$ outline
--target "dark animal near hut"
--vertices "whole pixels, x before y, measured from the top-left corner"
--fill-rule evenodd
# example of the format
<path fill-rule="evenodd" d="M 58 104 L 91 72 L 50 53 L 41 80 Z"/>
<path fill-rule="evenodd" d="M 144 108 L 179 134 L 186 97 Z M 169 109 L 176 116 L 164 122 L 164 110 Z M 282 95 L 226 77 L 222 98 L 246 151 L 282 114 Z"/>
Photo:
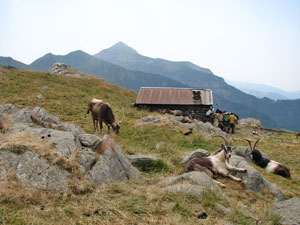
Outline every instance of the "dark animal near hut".
<path fill-rule="evenodd" d="M 251 141 L 247 139 L 245 139 L 249 144 L 250 146 L 252 157 L 253 160 L 256 165 L 262 168 L 265 168 L 267 172 L 273 173 L 281 176 L 286 178 L 290 178 L 291 177 L 289 169 L 285 166 L 276 161 L 264 158 L 259 150 L 256 149 L 256 146 L 260 139 L 256 140 L 252 148 Z"/>

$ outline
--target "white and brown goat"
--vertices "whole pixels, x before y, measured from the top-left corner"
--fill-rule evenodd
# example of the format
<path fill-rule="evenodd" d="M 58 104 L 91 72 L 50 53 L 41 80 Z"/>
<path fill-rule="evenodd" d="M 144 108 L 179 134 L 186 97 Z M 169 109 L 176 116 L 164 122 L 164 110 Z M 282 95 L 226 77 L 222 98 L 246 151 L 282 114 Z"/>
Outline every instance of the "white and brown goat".
<path fill-rule="evenodd" d="M 224 144 L 221 145 L 221 149 L 217 150 L 215 155 L 213 155 L 206 157 L 198 157 L 193 159 L 188 163 L 186 168 L 186 172 L 194 171 L 198 171 L 205 172 L 212 178 L 217 178 L 219 174 L 220 175 L 227 177 L 229 177 L 234 180 L 240 183 L 241 179 L 234 176 L 229 173 L 230 169 L 231 171 L 246 172 L 246 168 L 239 168 L 231 166 L 228 162 L 229 157 L 230 159 L 232 149 L 233 149 L 231 145 L 232 140 L 231 138 L 229 142 L 222 136 L 216 136 L 223 138 L 225 142 L 225 147 Z M 222 187 L 226 186 L 222 183 L 215 180 L 214 181 Z"/>
<path fill-rule="evenodd" d="M 281 176 L 286 178 L 290 178 L 291 177 L 289 169 L 285 166 L 273 160 L 268 159 L 263 157 L 260 151 L 256 149 L 256 146 L 260 139 L 256 140 L 252 148 L 251 141 L 247 139 L 245 139 L 249 144 L 250 146 L 252 158 L 253 162 L 258 166 L 262 168 L 265 168 L 267 172 L 273 173 Z"/>

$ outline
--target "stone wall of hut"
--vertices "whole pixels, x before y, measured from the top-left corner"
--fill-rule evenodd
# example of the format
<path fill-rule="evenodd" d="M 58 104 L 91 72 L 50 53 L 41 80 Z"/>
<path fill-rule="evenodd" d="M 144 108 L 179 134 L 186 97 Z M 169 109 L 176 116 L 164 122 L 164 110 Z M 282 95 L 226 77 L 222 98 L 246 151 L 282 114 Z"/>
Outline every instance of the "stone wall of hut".
<path fill-rule="evenodd" d="M 156 111 L 165 110 L 168 112 L 170 112 L 172 110 L 181 110 L 185 116 L 188 116 L 192 114 L 193 111 L 196 119 L 207 122 L 206 121 L 209 119 L 206 117 L 206 112 L 208 111 L 211 106 L 212 105 L 151 105 L 143 104 L 134 105 L 141 109 L 147 109 L 151 111 Z"/>

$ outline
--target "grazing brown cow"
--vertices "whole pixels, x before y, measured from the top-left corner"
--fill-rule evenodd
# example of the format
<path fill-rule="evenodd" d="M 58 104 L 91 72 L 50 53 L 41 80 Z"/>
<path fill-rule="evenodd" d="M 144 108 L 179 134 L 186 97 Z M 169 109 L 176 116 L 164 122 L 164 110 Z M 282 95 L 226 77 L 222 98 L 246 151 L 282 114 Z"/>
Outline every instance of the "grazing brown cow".
<path fill-rule="evenodd" d="M 297 139 L 300 135 L 300 133 L 297 133 L 296 136 Z"/>
<path fill-rule="evenodd" d="M 103 127 L 102 122 L 104 122 L 108 128 L 109 131 L 111 126 L 113 130 L 117 135 L 119 133 L 120 125 L 116 120 L 113 112 L 111 107 L 108 103 L 102 102 L 93 104 L 91 108 L 89 108 L 88 113 L 91 111 L 93 120 L 94 128 L 95 133 L 98 129 L 98 121 L 100 125 L 100 133 L 102 133 L 102 131 Z"/>

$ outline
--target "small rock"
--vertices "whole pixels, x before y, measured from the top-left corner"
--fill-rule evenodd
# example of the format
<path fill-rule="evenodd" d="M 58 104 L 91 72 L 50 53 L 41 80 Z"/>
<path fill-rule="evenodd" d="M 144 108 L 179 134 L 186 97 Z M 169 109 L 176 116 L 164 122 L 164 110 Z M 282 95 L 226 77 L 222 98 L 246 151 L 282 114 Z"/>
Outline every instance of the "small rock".
<path fill-rule="evenodd" d="M 156 149 L 157 151 L 162 149 L 163 148 L 167 147 L 166 146 L 166 143 L 164 142 L 160 142 L 156 144 Z"/>
<path fill-rule="evenodd" d="M 98 136 L 90 134 L 82 134 L 78 136 L 79 139 L 82 145 L 82 146 L 87 147 L 94 149 L 95 149 L 99 146 L 102 141 Z"/>
<path fill-rule="evenodd" d="M 42 94 L 38 94 L 37 97 L 39 99 L 44 99 L 44 96 Z"/>

